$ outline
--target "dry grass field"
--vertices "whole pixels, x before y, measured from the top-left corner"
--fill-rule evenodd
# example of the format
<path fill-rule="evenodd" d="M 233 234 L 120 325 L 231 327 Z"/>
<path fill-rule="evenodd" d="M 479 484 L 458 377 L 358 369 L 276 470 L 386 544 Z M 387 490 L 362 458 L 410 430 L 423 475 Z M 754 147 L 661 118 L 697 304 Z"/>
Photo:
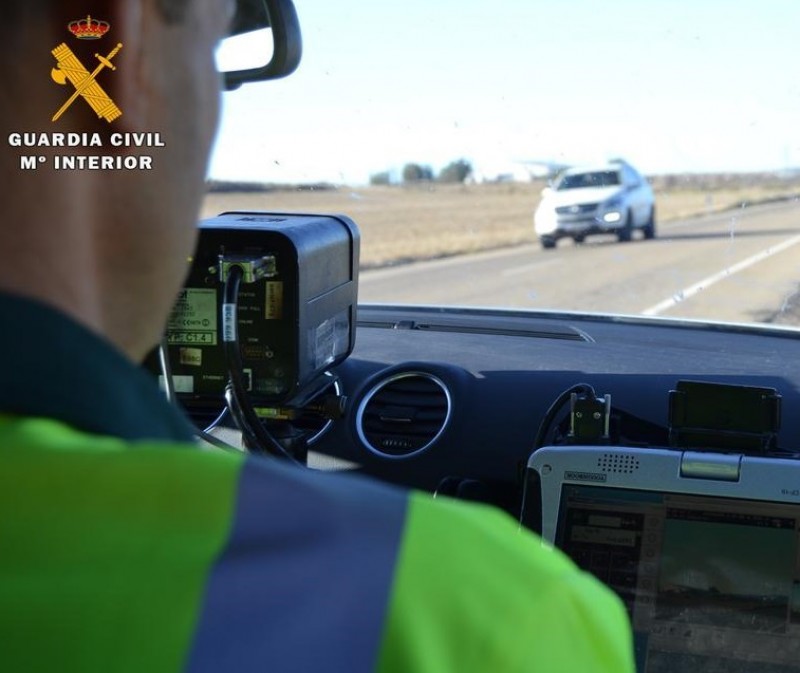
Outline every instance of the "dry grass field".
<path fill-rule="evenodd" d="M 277 212 L 342 213 L 351 217 L 358 225 L 362 234 L 361 249 L 362 268 L 370 268 L 423 259 L 430 259 L 535 242 L 532 215 L 539 201 L 544 182 L 469 185 L 432 183 L 413 186 L 378 186 L 311 190 L 307 189 L 254 192 L 208 193 L 201 216 L 208 217 L 227 210 L 261 210 Z M 656 178 L 653 183 L 657 198 L 658 218 L 661 222 L 800 194 L 800 183 L 771 180 L 737 181 L 718 179 L 688 183 L 684 180 Z"/>

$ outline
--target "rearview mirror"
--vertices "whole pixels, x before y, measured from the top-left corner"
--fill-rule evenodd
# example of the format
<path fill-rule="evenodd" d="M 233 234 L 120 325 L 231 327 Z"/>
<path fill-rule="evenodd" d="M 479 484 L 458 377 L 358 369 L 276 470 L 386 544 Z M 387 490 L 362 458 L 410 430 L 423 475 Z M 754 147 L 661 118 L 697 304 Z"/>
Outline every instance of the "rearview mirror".
<path fill-rule="evenodd" d="M 222 73 L 226 90 L 236 89 L 245 82 L 263 81 L 283 77 L 294 71 L 299 63 L 302 51 L 302 42 L 297 14 L 291 0 L 237 0 L 235 14 L 229 35 L 222 41 L 216 53 L 217 68 Z"/>

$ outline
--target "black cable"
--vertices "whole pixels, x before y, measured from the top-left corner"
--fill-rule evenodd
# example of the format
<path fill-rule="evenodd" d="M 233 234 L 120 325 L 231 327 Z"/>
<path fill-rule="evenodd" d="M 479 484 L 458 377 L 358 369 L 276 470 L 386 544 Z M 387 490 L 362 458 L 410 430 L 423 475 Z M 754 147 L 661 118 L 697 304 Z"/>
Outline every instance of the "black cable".
<path fill-rule="evenodd" d="M 241 453 L 241 450 L 234 446 L 226 442 L 203 430 L 198 430 L 195 435 L 203 441 L 214 446 L 214 447 L 222 449 L 226 451 Z"/>
<path fill-rule="evenodd" d="M 213 430 L 219 426 L 229 413 L 229 410 L 226 405 L 219 414 L 207 427 L 202 430 L 198 430 L 196 434 L 202 440 L 218 448 L 239 453 L 241 453 L 241 449 L 211 434 Z"/>
<path fill-rule="evenodd" d="M 239 426 L 247 445 L 257 452 L 266 453 L 300 464 L 264 427 L 249 399 L 243 375 L 243 368 L 238 335 L 238 297 L 243 274 L 241 267 L 235 265 L 230 268 L 223 290 L 223 309 L 221 313 L 221 330 L 226 363 L 230 379 L 229 384 L 230 394 L 226 391 L 226 396 L 232 416 Z"/>
<path fill-rule="evenodd" d="M 226 405 L 222 410 L 215 420 L 205 428 L 201 432 L 207 433 L 211 433 L 215 428 L 219 426 L 228 414 L 229 410 Z"/>
<path fill-rule="evenodd" d="M 166 337 L 163 337 L 159 344 L 158 352 L 161 371 L 164 379 L 164 388 L 167 401 L 174 404 L 177 400 L 168 352 L 168 347 Z"/>
<path fill-rule="evenodd" d="M 166 338 L 163 338 L 159 345 L 158 352 L 161 371 L 165 381 L 165 395 L 169 403 L 176 407 L 178 407 L 183 414 L 184 410 L 180 405 L 176 394 L 169 356 Z M 195 436 L 214 446 L 229 451 L 239 451 L 236 447 L 226 443 L 208 433 L 212 430 L 222 421 L 227 413 L 227 409 L 224 409 L 220 415 L 212 423 L 209 427 L 204 430 L 195 429 Z"/>
<path fill-rule="evenodd" d="M 545 414 L 540 424 L 534 444 L 534 452 L 543 446 L 551 428 L 553 423 L 557 415 L 563 406 L 570 398 L 573 393 L 584 394 L 589 394 L 596 398 L 594 388 L 589 384 L 581 383 L 573 386 L 561 393 L 551 405 Z"/>

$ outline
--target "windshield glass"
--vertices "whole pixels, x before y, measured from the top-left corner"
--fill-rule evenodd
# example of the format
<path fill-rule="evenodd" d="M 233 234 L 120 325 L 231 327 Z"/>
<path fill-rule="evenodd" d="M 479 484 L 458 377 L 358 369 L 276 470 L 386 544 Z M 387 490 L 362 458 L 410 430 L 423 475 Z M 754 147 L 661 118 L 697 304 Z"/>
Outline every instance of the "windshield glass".
<path fill-rule="evenodd" d="M 673 317 L 735 322 L 797 324 L 800 257 L 800 88 L 791 72 L 796 59 L 800 1 L 638 0 L 541 2 L 537 0 L 368 2 L 364 0 L 295 0 L 305 45 L 298 72 L 281 81 L 248 85 L 224 95 L 223 122 L 211 163 L 204 217 L 233 209 L 305 212 L 340 212 L 351 216 L 361 229 L 360 302 L 504 307 Z M 643 178 L 608 208 L 590 208 L 591 201 L 541 209 L 542 193 L 566 168 L 602 167 L 591 176 L 615 175 L 613 162 L 621 160 Z"/>
<path fill-rule="evenodd" d="M 597 171 L 599 172 L 581 173 L 564 175 L 558 182 L 555 188 L 559 191 L 573 189 L 612 186 L 620 184 L 619 173 L 612 171 Z"/>

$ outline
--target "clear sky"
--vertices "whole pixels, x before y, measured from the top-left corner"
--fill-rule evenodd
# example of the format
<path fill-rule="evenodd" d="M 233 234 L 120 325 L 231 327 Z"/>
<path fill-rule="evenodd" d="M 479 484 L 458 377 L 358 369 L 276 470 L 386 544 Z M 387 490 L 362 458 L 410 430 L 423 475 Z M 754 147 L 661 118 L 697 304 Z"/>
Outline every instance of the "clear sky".
<path fill-rule="evenodd" d="M 295 0 L 304 36 L 304 57 L 297 72 L 283 81 L 250 85 L 224 95 L 222 126 L 209 172 L 212 178 L 286 182 L 366 183 L 371 173 L 400 167 L 411 160 L 438 168 L 462 156 L 487 173 L 516 161 L 530 159 L 577 163 L 622 156 L 647 173 L 667 172 L 772 170 L 800 164 L 800 0 L 394 0 Z"/>

